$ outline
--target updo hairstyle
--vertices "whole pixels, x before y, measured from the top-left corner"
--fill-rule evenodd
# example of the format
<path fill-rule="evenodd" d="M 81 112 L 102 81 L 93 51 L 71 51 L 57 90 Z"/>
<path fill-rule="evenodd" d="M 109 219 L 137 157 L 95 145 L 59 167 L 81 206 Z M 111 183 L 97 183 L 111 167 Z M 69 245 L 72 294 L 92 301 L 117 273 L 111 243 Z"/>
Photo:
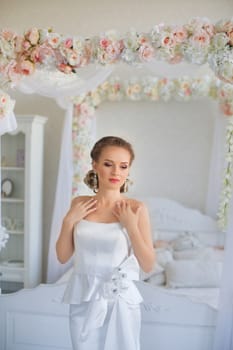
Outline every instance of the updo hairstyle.
<path fill-rule="evenodd" d="M 130 165 L 131 165 L 135 157 L 133 149 L 130 143 L 119 137 L 113 136 L 106 136 L 97 141 L 91 151 L 90 154 L 92 161 L 98 162 L 99 159 L 102 151 L 105 147 L 112 146 L 120 147 L 125 149 L 126 150 L 130 153 Z M 94 170 L 89 170 L 84 179 L 84 183 L 96 193 L 98 190 L 99 185 L 98 182 L 98 176 Z M 121 188 L 120 187 L 120 192 L 126 192 L 127 184 L 123 184 Z"/>

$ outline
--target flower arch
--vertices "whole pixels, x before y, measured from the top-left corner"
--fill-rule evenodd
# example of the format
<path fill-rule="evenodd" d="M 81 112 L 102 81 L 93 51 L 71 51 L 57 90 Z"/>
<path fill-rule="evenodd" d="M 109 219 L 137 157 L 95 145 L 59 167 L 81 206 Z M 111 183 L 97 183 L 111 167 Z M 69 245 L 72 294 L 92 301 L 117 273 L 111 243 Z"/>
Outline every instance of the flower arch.
<path fill-rule="evenodd" d="M 88 170 L 87 166 L 89 158 L 89 153 L 92 142 L 90 127 L 95 114 L 95 111 L 102 102 L 109 101 L 119 102 L 123 100 L 135 101 L 139 101 L 143 100 L 156 102 L 161 101 L 167 102 L 171 100 L 184 101 L 196 100 L 205 97 L 211 98 L 218 101 L 223 114 L 229 118 L 229 122 L 226 132 L 226 146 L 225 166 L 223 176 L 223 184 L 219 202 L 218 219 L 219 227 L 224 230 L 227 224 L 227 214 L 232 192 L 233 152 L 233 85 L 224 83 L 217 79 L 208 77 L 192 79 L 186 77 L 182 77 L 174 79 L 152 77 L 127 81 L 122 81 L 118 78 L 111 78 L 86 95 L 75 97 L 73 101 L 75 105 L 73 119 L 73 161 L 74 165 L 73 190 L 73 195 L 76 196 L 79 189 L 79 185 L 82 181 L 85 174 Z"/>
<path fill-rule="evenodd" d="M 219 224 L 223 229 L 226 225 L 227 212 L 232 192 L 231 182 L 232 178 L 233 148 L 233 124 L 232 120 L 233 112 L 233 49 L 233 19 L 221 20 L 214 24 L 207 18 L 195 18 L 183 25 L 172 25 L 160 24 L 156 25 L 147 33 L 142 33 L 132 30 L 123 35 L 111 30 L 98 36 L 88 38 L 65 36 L 55 32 L 51 29 L 41 29 L 33 28 L 20 35 L 10 30 L 3 29 L 0 33 L 0 87 L 4 90 L 0 90 L 0 125 L 13 111 L 14 103 L 4 89 L 17 85 L 24 77 L 31 76 L 38 69 L 61 72 L 65 74 L 78 74 L 81 68 L 90 64 L 107 65 L 123 62 L 133 65 L 142 64 L 154 60 L 161 60 L 174 64 L 184 61 L 198 65 L 208 63 L 218 80 L 180 78 L 175 80 L 153 78 L 142 82 L 117 83 L 107 82 L 95 91 L 74 99 L 75 109 L 73 124 L 73 129 L 77 136 L 73 138 L 74 145 L 75 173 L 74 177 L 75 181 L 79 181 L 85 167 L 84 163 L 89 141 L 87 124 L 91 122 L 95 108 L 104 100 L 109 99 L 121 100 L 123 97 L 132 100 L 138 100 L 142 99 L 166 101 L 172 98 L 184 101 L 203 96 L 217 99 L 224 114 L 229 117 L 229 125 L 227 129 L 226 140 L 227 152 L 223 183 L 224 183 L 219 210 Z"/>

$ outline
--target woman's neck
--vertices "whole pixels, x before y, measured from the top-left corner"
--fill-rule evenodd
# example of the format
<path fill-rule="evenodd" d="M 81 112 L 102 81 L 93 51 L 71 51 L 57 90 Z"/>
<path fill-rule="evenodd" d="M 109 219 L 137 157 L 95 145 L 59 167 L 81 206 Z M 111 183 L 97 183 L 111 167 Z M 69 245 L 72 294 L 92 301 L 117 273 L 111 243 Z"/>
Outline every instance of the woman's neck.
<path fill-rule="evenodd" d="M 105 190 L 99 190 L 97 194 L 96 193 L 96 198 L 100 204 L 107 205 L 115 202 L 122 199 L 122 194 L 118 191 L 112 191 L 108 190 L 104 191 Z"/>

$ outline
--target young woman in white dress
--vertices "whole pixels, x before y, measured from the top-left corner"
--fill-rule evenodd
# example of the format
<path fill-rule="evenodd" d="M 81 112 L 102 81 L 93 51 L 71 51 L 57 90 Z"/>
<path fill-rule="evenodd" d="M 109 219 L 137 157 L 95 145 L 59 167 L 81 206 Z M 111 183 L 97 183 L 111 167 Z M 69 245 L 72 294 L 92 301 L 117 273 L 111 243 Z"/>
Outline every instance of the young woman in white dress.
<path fill-rule="evenodd" d="M 74 254 L 74 269 L 63 296 L 63 302 L 70 304 L 70 327 L 73 350 L 140 350 L 140 332 L 141 320 L 140 305 L 142 298 L 133 281 L 138 280 L 140 268 L 147 273 L 153 268 L 155 258 L 151 235 L 149 217 L 146 206 L 141 202 L 125 197 L 130 167 L 134 158 L 134 153 L 131 145 L 126 141 L 118 137 L 108 136 L 99 140 L 94 146 L 91 152 L 92 168 L 85 177 L 84 182 L 95 192 L 95 196 L 79 196 L 72 201 L 71 207 L 64 218 L 60 234 L 56 244 L 57 257 L 61 263 L 66 263 Z"/>

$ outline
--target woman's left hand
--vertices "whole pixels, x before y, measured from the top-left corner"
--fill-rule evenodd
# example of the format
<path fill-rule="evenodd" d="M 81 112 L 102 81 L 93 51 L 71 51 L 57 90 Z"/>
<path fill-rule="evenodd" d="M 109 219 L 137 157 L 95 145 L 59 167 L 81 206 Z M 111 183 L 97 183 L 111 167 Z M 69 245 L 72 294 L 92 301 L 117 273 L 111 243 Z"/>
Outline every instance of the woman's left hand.
<path fill-rule="evenodd" d="M 113 211 L 113 213 L 122 225 L 122 226 L 126 228 L 128 232 L 133 232 L 137 230 L 138 228 L 139 215 L 141 206 L 137 206 L 134 210 L 131 206 L 130 203 L 125 200 L 122 200 L 117 202 Z"/>

